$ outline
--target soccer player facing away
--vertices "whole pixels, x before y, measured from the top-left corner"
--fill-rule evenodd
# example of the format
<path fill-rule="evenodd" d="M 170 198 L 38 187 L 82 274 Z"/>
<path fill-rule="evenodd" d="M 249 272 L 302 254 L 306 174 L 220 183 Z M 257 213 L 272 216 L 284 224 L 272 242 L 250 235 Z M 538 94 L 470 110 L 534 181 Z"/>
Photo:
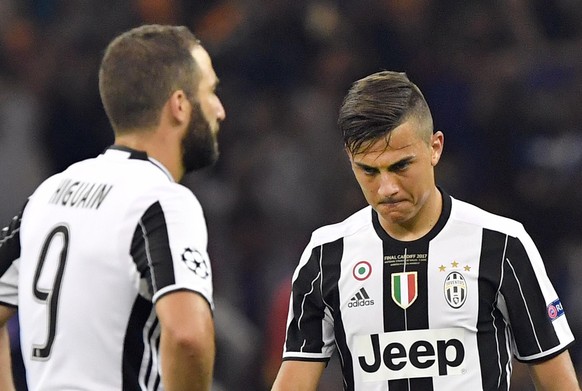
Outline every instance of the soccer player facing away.
<path fill-rule="evenodd" d="M 98 157 L 79 162 L 46 180 L 30 197 L 21 212 L 2 232 L 0 239 L 0 327 L 18 310 L 21 332 L 21 344 L 30 390 L 209 390 L 211 386 L 215 352 L 212 274 L 207 248 L 207 229 L 201 206 L 190 190 L 178 183 L 185 173 L 213 164 L 218 156 L 217 132 L 226 112 L 215 92 L 218 81 L 208 53 L 187 27 L 146 25 L 128 31 L 115 38 L 106 49 L 99 72 L 99 87 L 103 104 L 115 134 L 115 143 Z M 9 366 L 0 368 L 0 379 L 9 377 Z M 7 349 L 4 342 L 0 347 L 1 358 Z"/>
<path fill-rule="evenodd" d="M 546 273 L 541 257 L 532 240 L 519 222 L 495 215 L 452 197 L 435 184 L 434 170 L 443 152 L 444 134 L 434 130 L 430 110 L 420 90 L 402 73 L 382 71 L 355 82 L 344 99 L 338 121 L 354 174 L 369 205 L 340 223 L 315 230 L 293 276 L 292 290 L 282 364 L 272 390 L 316 390 L 326 363 L 335 351 L 342 365 L 344 390 L 352 391 L 448 391 L 455 390 L 488 391 L 509 390 L 513 357 L 526 363 L 538 390 L 580 390 L 567 348 L 574 340 L 561 303 Z"/>

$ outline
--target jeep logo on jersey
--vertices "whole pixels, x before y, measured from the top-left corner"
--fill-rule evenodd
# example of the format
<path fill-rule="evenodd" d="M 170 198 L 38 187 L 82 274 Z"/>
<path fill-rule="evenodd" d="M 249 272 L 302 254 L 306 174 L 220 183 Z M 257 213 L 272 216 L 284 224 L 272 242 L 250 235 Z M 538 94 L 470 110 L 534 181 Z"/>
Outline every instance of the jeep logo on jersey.
<path fill-rule="evenodd" d="M 182 254 L 181 258 L 185 263 L 187 267 L 195 273 L 198 277 L 203 278 L 207 278 L 209 275 L 209 268 L 207 262 L 202 255 L 197 250 L 193 250 L 187 247 Z"/>
<path fill-rule="evenodd" d="M 448 304 L 453 308 L 459 308 L 465 303 L 467 295 L 467 286 L 464 276 L 458 272 L 454 271 L 449 273 L 445 279 L 444 286 L 444 292 L 445 298 Z"/>
<path fill-rule="evenodd" d="M 404 309 L 408 308 L 416 299 L 418 295 L 417 282 L 417 272 L 405 272 L 401 273 L 395 273 L 391 274 L 391 292 L 392 298 L 397 305 Z"/>
<path fill-rule="evenodd" d="M 405 331 L 366 335 L 355 336 L 355 347 L 363 381 L 381 381 L 410 378 L 459 375 L 465 373 L 464 360 L 465 362 L 464 331 L 459 328 Z"/>

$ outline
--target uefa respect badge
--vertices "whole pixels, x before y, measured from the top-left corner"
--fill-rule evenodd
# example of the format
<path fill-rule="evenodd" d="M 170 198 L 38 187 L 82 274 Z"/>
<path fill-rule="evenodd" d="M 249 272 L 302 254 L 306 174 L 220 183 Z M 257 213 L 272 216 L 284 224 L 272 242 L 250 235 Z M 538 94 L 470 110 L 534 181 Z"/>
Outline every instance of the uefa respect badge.
<path fill-rule="evenodd" d="M 564 310 L 560 300 L 558 298 L 548 305 L 547 310 L 548 317 L 549 317 L 552 322 L 564 314 Z"/>

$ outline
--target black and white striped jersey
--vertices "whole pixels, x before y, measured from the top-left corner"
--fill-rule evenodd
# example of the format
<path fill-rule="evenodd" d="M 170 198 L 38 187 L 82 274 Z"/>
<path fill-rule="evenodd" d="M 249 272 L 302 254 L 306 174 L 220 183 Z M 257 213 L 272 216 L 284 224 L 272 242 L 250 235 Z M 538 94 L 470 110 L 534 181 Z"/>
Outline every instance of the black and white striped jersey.
<path fill-rule="evenodd" d="M 556 292 L 549 280 L 539 252 L 521 224 L 513 220 L 491 214 L 443 193 L 443 212 L 436 226 L 423 238 L 408 243 L 392 239 L 380 226 L 377 214 L 369 206 L 357 212 L 341 223 L 323 227 L 314 232 L 294 274 L 283 360 L 326 361 L 336 351 L 342 365 L 345 389 L 358 391 L 509 390 L 512 356 L 526 363 L 550 358 L 566 349 L 574 340 Z"/>
<path fill-rule="evenodd" d="M 201 294 L 213 309 L 211 268 L 207 251 L 207 229 L 201 206 L 190 190 L 174 181 L 165 167 L 144 153 L 112 146 L 103 155 L 74 164 L 65 171 L 46 180 L 29 199 L 23 211 L 0 236 L 0 303 L 17 307 L 21 330 L 21 345 L 30 390 L 58 390 L 73 389 L 96 390 L 161 390 L 159 345 L 160 329 L 153 304 L 162 296 L 177 290 L 189 290 Z"/>

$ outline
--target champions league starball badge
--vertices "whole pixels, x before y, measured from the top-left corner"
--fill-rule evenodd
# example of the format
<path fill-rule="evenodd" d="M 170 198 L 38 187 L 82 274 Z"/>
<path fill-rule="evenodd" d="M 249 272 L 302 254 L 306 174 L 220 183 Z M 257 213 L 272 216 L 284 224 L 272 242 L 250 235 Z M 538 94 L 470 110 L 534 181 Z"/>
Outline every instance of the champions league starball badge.
<path fill-rule="evenodd" d="M 201 254 L 197 250 L 193 250 L 187 247 L 182 254 L 181 258 L 189 269 L 193 271 L 197 276 L 204 279 L 208 277 L 210 273 L 209 268 L 207 262 Z"/>

